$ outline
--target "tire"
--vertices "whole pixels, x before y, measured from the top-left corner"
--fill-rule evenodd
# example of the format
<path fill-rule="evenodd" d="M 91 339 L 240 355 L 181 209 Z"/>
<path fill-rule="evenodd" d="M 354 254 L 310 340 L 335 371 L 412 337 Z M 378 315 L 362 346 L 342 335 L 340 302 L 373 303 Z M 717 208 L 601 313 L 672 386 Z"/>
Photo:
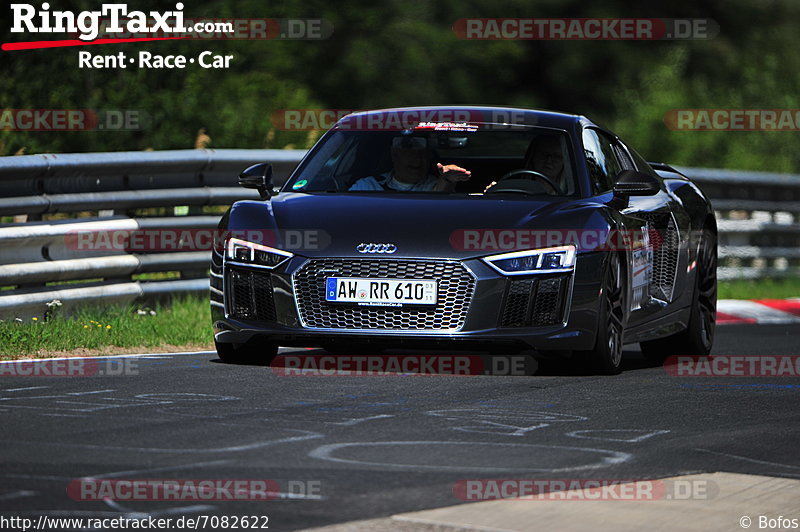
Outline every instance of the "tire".
<path fill-rule="evenodd" d="M 716 235 L 710 230 L 706 228 L 703 232 L 697 262 L 694 294 L 688 326 L 684 331 L 667 337 L 640 343 L 642 354 L 648 361 L 661 364 L 669 355 L 683 355 L 706 356 L 710 353 L 713 343 L 716 319 L 717 283 L 716 271 L 717 267 L 717 246 Z"/>
<path fill-rule="evenodd" d="M 591 372 L 607 375 L 613 375 L 621 373 L 624 329 L 627 318 L 625 295 L 625 288 L 622 278 L 622 268 L 619 256 L 613 252 L 609 257 L 607 266 L 603 281 L 595 347 L 589 351 L 579 351 L 575 353 Z"/>
<path fill-rule="evenodd" d="M 255 339 L 244 344 L 222 343 L 215 341 L 215 345 L 217 353 L 221 361 L 227 364 L 238 364 L 267 365 L 274 359 L 277 354 L 278 346 L 271 342 Z"/>

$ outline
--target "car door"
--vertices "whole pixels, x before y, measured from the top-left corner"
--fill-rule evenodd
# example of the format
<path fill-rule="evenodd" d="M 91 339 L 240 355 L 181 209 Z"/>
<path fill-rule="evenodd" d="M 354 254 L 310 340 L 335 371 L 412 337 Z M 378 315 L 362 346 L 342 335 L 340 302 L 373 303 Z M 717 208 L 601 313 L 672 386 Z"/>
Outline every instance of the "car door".
<path fill-rule="evenodd" d="M 638 170 L 630 153 L 618 138 L 599 128 L 586 127 L 583 132 L 583 144 L 591 181 L 592 193 L 601 201 L 617 210 L 622 226 L 619 233 L 613 237 L 614 248 L 625 255 L 629 318 L 628 325 L 633 325 L 666 311 L 673 297 L 676 267 L 671 252 L 675 235 L 671 199 L 664 187 L 654 196 L 631 196 L 623 203 L 612 201 L 614 180 L 621 170 Z"/>
<path fill-rule="evenodd" d="M 631 197 L 628 208 L 630 212 L 650 223 L 653 243 L 653 266 L 651 282 L 652 312 L 657 314 L 660 307 L 671 311 L 682 292 L 686 289 L 687 269 L 689 262 L 689 250 L 691 226 L 691 218 L 681 202 L 663 184 L 661 189 L 657 195 L 649 197 Z M 650 175 L 662 182 L 661 178 L 637 152 L 617 138 L 619 147 L 632 163 L 636 170 Z"/>

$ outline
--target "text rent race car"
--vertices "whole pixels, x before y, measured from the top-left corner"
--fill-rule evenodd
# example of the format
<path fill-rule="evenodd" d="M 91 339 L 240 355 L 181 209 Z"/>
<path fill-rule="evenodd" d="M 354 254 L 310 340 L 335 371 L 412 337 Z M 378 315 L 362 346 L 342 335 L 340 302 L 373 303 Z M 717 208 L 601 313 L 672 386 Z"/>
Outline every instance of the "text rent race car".
<path fill-rule="evenodd" d="M 277 346 L 320 346 L 337 353 L 356 348 L 460 348 L 480 350 L 533 350 L 549 355 L 560 353 L 590 362 L 599 373 L 619 372 L 623 344 L 639 342 L 646 357 L 657 360 L 671 354 L 707 355 L 713 341 L 716 301 L 716 222 L 708 200 L 693 182 L 666 164 L 649 164 L 615 135 L 582 116 L 530 110 L 478 107 L 384 109 L 346 116 L 321 138 L 279 190 L 274 190 L 268 163 L 250 167 L 239 178 L 241 185 L 260 190 L 262 201 L 237 201 L 220 221 L 226 244 L 214 252 L 211 273 L 211 304 L 217 350 L 222 361 L 264 363 L 275 357 Z"/>

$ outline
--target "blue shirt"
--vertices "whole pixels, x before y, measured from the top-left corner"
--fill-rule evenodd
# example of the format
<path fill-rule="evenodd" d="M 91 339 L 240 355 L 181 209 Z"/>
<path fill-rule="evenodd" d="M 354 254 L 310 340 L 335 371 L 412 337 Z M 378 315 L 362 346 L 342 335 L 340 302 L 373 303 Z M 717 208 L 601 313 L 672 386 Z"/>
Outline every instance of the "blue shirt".
<path fill-rule="evenodd" d="M 398 191 L 433 191 L 438 181 L 437 177 L 430 175 L 425 179 L 415 184 L 407 184 L 399 181 L 393 177 L 389 172 L 376 177 L 372 176 L 361 178 L 348 189 L 352 191 L 380 191 L 388 189 Z"/>

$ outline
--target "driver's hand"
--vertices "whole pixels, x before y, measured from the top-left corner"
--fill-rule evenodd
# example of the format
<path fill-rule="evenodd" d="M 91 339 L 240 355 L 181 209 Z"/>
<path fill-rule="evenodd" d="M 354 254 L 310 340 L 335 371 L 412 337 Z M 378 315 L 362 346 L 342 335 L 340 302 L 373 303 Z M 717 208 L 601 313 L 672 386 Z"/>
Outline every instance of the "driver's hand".
<path fill-rule="evenodd" d="M 437 168 L 439 173 L 440 179 L 443 179 L 448 182 L 453 183 L 460 181 L 465 181 L 469 180 L 471 176 L 471 172 L 454 164 L 442 165 L 441 163 L 437 163 Z"/>

